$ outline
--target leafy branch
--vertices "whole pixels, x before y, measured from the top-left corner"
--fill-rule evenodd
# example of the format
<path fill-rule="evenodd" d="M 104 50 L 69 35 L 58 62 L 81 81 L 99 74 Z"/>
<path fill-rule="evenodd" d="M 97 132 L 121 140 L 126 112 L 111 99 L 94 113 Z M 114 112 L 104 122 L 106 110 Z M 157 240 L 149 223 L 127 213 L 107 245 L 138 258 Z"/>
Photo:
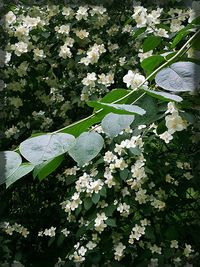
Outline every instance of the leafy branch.
<path fill-rule="evenodd" d="M 6 182 L 7 187 L 28 173 L 32 171 L 34 177 L 38 176 L 40 180 L 43 179 L 57 168 L 64 159 L 63 154 L 68 153 L 77 162 L 79 166 L 83 166 L 88 163 L 99 154 L 104 145 L 104 141 L 101 135 L 95 132 L 84 132 L 93 125 L 100 123 L 105 133 L 112 138 L 116 136 L 123 130 L 132 124 L 136 116 L 142 116 L 146 113 L 146 109 L 133 105 L 146 95 L 164 101 L 174 101 L 178 102 L 182 101 L 182 97 L 165 92 L 152 90 L 142 86 L 147 82 L 155 77 L 155 83 L 161 88 L 167 91 L 183 92 L 196 90 L 200 82 L 200 66 L 190 61 L 173 63 L 185 53 L 188 45 L 192 43 L 200 31 L 199 29 L 173 56 L 150 73 L 143 82 L 140 83 L 134 90 L 114 89 L 105 96 L 99 102 L 90 101 L 86 104 L 94 108 L 94 112 L 89 116 L 68 126 L 62 128 L 51 133 L 41 135 L 30 138 L 24 141 L 20 144 L 19 148 L 14 151 L 10 151 L 0 152 L 0 170 L 2 175 L 0 179 L 0 184 Z M 21 154 L 28 162 L 22 163 Z"/>

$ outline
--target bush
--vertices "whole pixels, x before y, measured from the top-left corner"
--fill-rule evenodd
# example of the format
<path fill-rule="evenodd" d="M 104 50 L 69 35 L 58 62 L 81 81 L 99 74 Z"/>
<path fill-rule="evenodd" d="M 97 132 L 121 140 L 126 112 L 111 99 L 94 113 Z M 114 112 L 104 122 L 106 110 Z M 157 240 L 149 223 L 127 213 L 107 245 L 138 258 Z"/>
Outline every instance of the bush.
<path fill-rule="evenodd" d="M 1 216 L 0 259 L 1 266 L 64 266 L 198 266 L 200 244 L 198 239 L 199 227 L 199 160 L 199 126 L 195 123 L 199 118 L 198 102 L 196 97 L 199 84 L 199 52 L 198 35 L 194 33 L 200 20 L 191 8 L 161 8 L 154 6 L 145 8 L 137 4 L 132 8 L 114 11 L 111 7 L 66 5 L 5 6 L 6 12 L 3 28 L 6 37 L 1 54 L 6 59 L 1 63 L 1 94 L 4 102 L 1 108 L 0 115 L 3 120 L 1 126 L 1 150 L 15 149 L 15 152 L 1 152 L 0 157 L 2 175 L 0 182 L 6 184 L 7 190 L 2 184 L 0 193 L 1 203 L 0 212 Z M 24 157 L 22 164 L 20 154 Z M 79 119 L 79 123 L 71 124 Z"/>

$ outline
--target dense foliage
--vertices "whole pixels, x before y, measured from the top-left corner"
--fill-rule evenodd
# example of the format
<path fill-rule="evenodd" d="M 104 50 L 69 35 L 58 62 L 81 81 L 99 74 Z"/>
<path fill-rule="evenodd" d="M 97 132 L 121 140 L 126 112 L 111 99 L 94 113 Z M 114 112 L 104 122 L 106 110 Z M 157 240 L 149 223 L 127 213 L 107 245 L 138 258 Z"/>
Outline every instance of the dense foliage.
<path fill-rule="evenodd" d="M 197 122 L 199 117 L 198 91 L 200 82 L 199 49 L 199 1 L 193 1 L 191 7 L 183 7 L 180 2 L 173 8 L 143 5 L 137 1 L 129 9 L 123 4 L 123 13 L 119 8 L 114 11 L 111 7 L 78 5 L 11 5 L 5 6 L 6 13 L 2 25 L 4 33 L 1 37 L 4 45 L 0 51 L 2 61 L 0 62 L 1 72 L 0 94 L 3 101 L 0 110 L 1 123 L 0 140 L 1 150 L 7 150 L 0 153 L 0 191 L 1 204 L 0 209 L 0 262 L 1 266 L 69 266 L 198 266 L 200 259 L 199 253 L 200 243 L 198 238 L 200 217 L 199 208 L 199 126 Z"/>

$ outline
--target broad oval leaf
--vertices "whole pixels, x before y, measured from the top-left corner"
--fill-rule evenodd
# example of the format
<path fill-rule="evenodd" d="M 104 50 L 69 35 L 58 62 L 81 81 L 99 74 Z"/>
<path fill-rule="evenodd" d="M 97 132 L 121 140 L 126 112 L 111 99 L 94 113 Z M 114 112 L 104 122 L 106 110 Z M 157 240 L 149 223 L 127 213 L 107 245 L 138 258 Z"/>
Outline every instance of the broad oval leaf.
<path fill-rule="evenodd" d="M 18 168 L 22 162 L 22 160 L 21 156 L 17 153 L 13 151 L 3 151 L 5 152 L 0 152 L 0 184 L 4 183 Z"/>
<path fill-rule="evenodd" d="M 73 146 L 75 141 L 75 137 L 69 134 L 61 133 L 57 133 L 55 134 L 48 134 L 28 139 L 21 143 L 19 147 L 20 153 L 29 161 L 35 165 L 37 165 L 65 153 Z"/>
<path fill-rule="evenodd" d="M 172 101 L 181 102 L 183 100 L 180 96 L 164 92 L 152 90 L 144 88 L 141 89 L 149 95 L 155 98 L 165 101 Z"/>
<path fill-rule="evenodd" d="M 120 104 L 113 104 L 97 102 L 93 101 L 89 101 L 87 104 L 92 107 L 97 108 L 101 108 L 106 109 L 106 111 L 118 114 L 128 114 L 126 115 L 135 114 L 143 115 L 147 112 L 146 111 L 138 106 L 134 105 Z"/>
<path fill-rule="evenodd" d="M 84 132 L 77 138 L 75 144 L 69 151 L 69 155 L 77 162 L 79 166 L 82 166 L 90 161 L 97 156 L 103 147 L 104 143 L 104 141 L 101 135 L 97 133 L 93 132 Z"/>
<path fill-rule="evenodd" d="M 6 188 L 7 188 L 12 184 L 18 180 L 32 171 L 34 167 L 34 165 L 30 163 L 22 163 L 15 172 L 6 179 Z"/>
<path fill-rule="evenodd" d="M 183 92 L 186 91 L 194 91 L 199 88 L 200 78 L 200 66 L 192 62 L 176 62 L 168 67 L 163 69 L 157 73 L 156 78 L 155 76 L 155 81 L 158 86 L 166 90 L 171 91 Z"/>
<path fill-rule="evenodd" d="M 122 131 L 131 125 L 131 124 L 134 120 L 134 115 L 122 115 L 110 113 L 106 115 L 102 121 L 101 125 L 103 130 L 108 136 L 112 138 L 116 136 Z"/>

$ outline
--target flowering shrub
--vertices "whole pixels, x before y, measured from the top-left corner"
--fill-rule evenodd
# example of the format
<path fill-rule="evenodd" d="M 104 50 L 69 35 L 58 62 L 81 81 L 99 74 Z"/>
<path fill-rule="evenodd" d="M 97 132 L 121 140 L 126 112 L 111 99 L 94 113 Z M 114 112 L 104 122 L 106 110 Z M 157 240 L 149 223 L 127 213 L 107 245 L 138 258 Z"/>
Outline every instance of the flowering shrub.
<path fill-rule="evenodd" d="M 135 2 L 132 8 L 116 15 L 102 6 L 66 6 L 52 5 L 28 7 L 24 6 L 14 6 L 5 14 L 4 30 L 7 31 L 8 39 L 1 53 L 6 59 L 0 64 L 3 71 L 1 86 L 4 104 L 0 114 L 3 119 L 1 145 L 3 149 L 16 149 L 0 153 L 1 184 L 6 183 L 7 190 L 2 184 L 0 195 L 2 202 L 0 226 L 0 266 L 84 266 L 198 266 L 200 244 L 198 239 L 199 227 L 199 188 L 197 159 L 199 154 L 198 126 L 195 122 L 199 117 L 198 103 L 194 95 L 199 88 L 200 78 L 198 34 L 199 19 L 191 8 L 175 8 L 147 7 Z M 87 117 L 91 113 L 89 107 L 93 107 L 93 114 Z M 49 131 L 55 131 L 49 134 L 39 133 Z"/>

